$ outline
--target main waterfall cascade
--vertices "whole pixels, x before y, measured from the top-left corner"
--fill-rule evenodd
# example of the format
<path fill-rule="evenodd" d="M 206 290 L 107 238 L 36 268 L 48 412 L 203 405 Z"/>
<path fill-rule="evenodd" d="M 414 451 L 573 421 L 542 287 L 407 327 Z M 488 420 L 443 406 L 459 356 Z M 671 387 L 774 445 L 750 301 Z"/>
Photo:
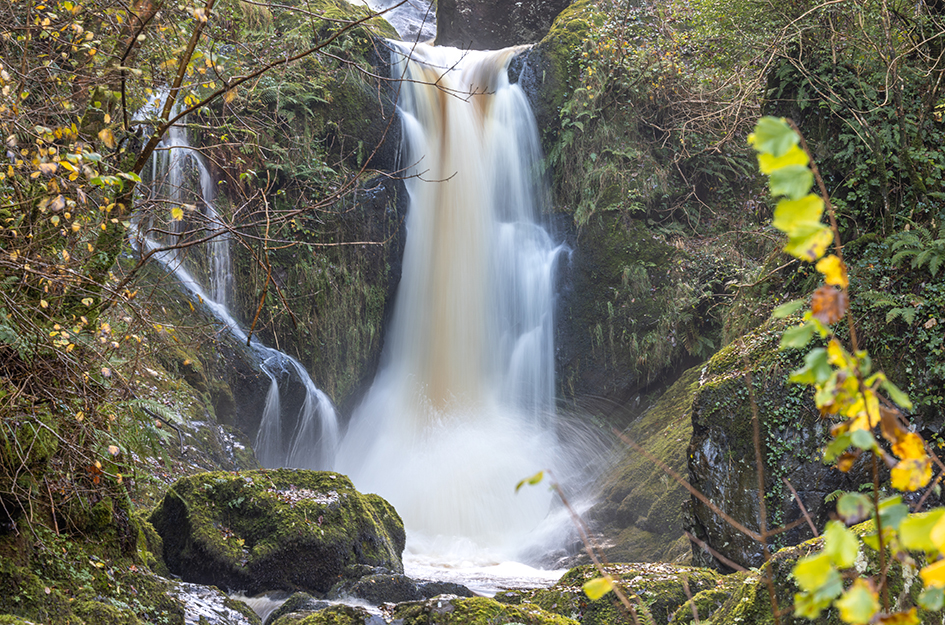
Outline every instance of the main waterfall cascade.
<path fill-rule="evenodd" d="M 161 265 L 239 341 L 250 345 L 270 383 L 254 448 L 258 460 L 265 467 L 291 466 L 299 468 L 326 469 L 332 465 L 339 438 L 338 420 L 330 399 L 316 386 L 302 364 L 287 354 L 264 345 L 256 338 L 250 339 L 227 308 L 235 287 L 226 225 L 214 207 L 214 185 L 205 159 L 189 142 L 184 120 L 170 128 L 152 158 L 150 176 L 151 198 L 167 208 L 186 206 L 188 217 L 157 227 L 154 215 L 137 214 L 133 220 L 134 244 L 145 253 L 150 252 Z M 303 386 L 305 393 L 301 408 L 293 420 L 282 414 L 287 409 L 280 400 L 279 379 L 293 377 Z M 208 241 L 181 249 L 166 249 L 187 234 Z M 165 93 L 160 93 L 144 110 L 145 114 L 156 113 Z M 296 424 L 287 442 L 283 422 Z"/>
<path fill-rule="evenodd" d="M 507 66 L 518 49 L 474 52 L 422 45 L 395 47 L 394 78 L 404 78 L 399 87 L 409 205 L 402 276 L 379 373 L 353 418 L 337 456 L 337 470 L 350 475 L 359 489 L 387 497 L 406 521 L 409 553 L 432 560 L 490 562 L 514 559 L 528 536 L 549 512 L 550 493 L 546 487 L 515 490 L 516 483 L 540 470 L 560 466 L 555 424 L 552 309 L 555 266 L 560 249 L 536 220 L 548 193 L 539 169 L 541 156 L 535 120 L 522 90 L 507 79 Z"/>

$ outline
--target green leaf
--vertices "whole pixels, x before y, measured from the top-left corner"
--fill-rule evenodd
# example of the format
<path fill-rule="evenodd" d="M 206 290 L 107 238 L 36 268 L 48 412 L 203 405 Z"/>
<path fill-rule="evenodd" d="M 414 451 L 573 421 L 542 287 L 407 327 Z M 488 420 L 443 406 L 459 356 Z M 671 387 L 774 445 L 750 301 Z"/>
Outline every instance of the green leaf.
<path fill-rule="evenodd" d="M 945 604 L 945 589 L 938 587 L 932 587 L 926 589 L 919 594 L 918 601 L 919 605 L 926 610 L 936 612 L 942 609 Z"/>
<path fill-rule="evenodd" d="M 799 559 L 793 569 L 792 574 L 799 587 L 807 591 L 812 592 L 817 590 L 829 580 L 831 572 L 836 573 L 831 563 L 830 558 L 827 553 L 822 552 Z"/>
<path fill-rule="evenodd" d="M 544 476 L 544 471 L 540 471 L 532 476 L 528 478 L 523 479 L 518 482 L 515 488 L 515 491 L 518 492 L 521 487 L 526 484 L 532 485 L 536 485 L 542 481 Z"/>
<path fill-rule="evenodd" d="M 902 497 L 897 495 L 880 502 L 879 506 L 881 523 L 884 529 L 891 528 L 897 530 L 901 523 L 909 514 L 909 507 L 902 503 Z"/>
<path fill-rule="evenodd" d="M 874 436 L 869 430 L 858 429 L 851 432 L 851 436 L 850 443 L 854 446 L 865 451 L 871 450 L 877 447 L 877 444 Z"/>
<path fill-rule="evenodd" d="M 855 534 L 839 521 L 829 521 L 824 533 L 825 545 L 824 549 L 834 564 L 839 568 L 848 568 L 853 566 L 859 553 L 859 542 Z"/>
<path fill-rule="evenodd" d="M 927 513 L 912 515 L 902 521 L 899 528 L 901 545 L 907 550 L 919 550 L 932 553 L 938 549 L 930 537 L 932 529 L 945 514 L 945 508 L 937 508 Z"/>
<path fill-rule="evenodd" d="M 799 310 L 805 305 L 805 301 L 801 299 L 797 300 L 794 300 L 781 305 L 775 308 L 772 314 L 772 317 L 777 319 L 789 317 L 790 316 Z"/>
<path fill-rule="evenodd" d="M 777 156 L 767 153 L 759 153 L 758 158 L 759 168 L 762 173 L 770 175 L 783 168 L 794 166 L 805 166 L 810 162 L 806 152 L 796 146 L 791 148 L 781 156 Z"/>
<path fill-rule="evenodd" d="M 888 394 L 894 403 L 907 410 L 911 410 L 913 405 L 907 394 L 902 391 L 891 382 L 885 379 L 881 384 L 881 386 Z"/>
<path fill-rule="evenodd" d="M 824 457 L 824 461 L 827 463 L 831 463 L 851 445 L 851 432 L 846 432 L 835 439 L 825 448 Z M 834 493 L 842 493 L 842 491 L 834 491 Z"/>
<path fill-rule="evenodd" d="M 805 347 L 812 337 L 815 329 L 813 325 L 809 323 L 791 327 L 784 331 L 779 349 L 797 348 L 797 349 Z"/>
<path fill-rule="evenodd" d="M 775 196 L 783 195 L 795 200 L 803 198 L 809 191 L 813 183 L 813 175 L 810 169 L 805 165 L 794 164 L 785 166 L 770 172 L 769 185 L 771 194 Z"/>
<path fill-rule="evenodd" d="M 609 576 L 600 577 L 592 579 L 583 584 L 582 589 L 589 599 L 596 600 L 604 596 L 613 589 L 613 579 Z"/>
<path fill-rule="evenodd" d="M 822 384 L 828 380 L 833 374 L 833 368 L 829 365 L 827 350 L 824 348 L 815 348 L 808 353 L 805 357 L 805 366 L 791 373 L 788 379 L 792 382 L 804 384 Z"/>
<path fill-rule="evenodd" d="M 867 582 L 862 579 L 857 579 L 841 598 L 835 604 L 839 611 L 840 617 L 844 622 L 858 625 L 869 623 L 880 608 L 880 605 L 875 592 L 871 590 Z"/>
<path fill-rule="evenodd" d="M 809 228 L 813 224 L 821 225 L 821 219 L 824 209 L 824 202 L 818 195 L 810 194 L 798 199 L 783 199 L 779 201 L 775 209 L 772 225 L 792 237 L 802 228 Z"/>
<path fill-rule="evenodd" d="M 778 118 L 770 116 L 766 116 L 759 119 L 752 134 L 748 138 L 749 143 L 759 152 L 769 153 L 780 157 L 792 147 L 799 144 L 799 136 L 790 127 L 783 118 Z"/>
<path fill-rule="evenodd" d="M 809 262 L 813 262 L 820 258 L 833 240 L 833 232 L 825 225 L 819 223 L 806 227 L 798 228 L 793 236 L 789 237 L 788 243 L 784 248 L 786 252 L 799 259 Z"/>
<path fill-rule="evenodd" d="M 838 501 L 836 510 L 839 516 L 848 524 L 857 523 L 871 516 L 873 509 L 871 500 L 865 495 L 857 493 L 845 493 Z"/>
<path fill-rule="evenodd" d="M 796 593 L 794 596 L 794 616 L 806 618 L 812 620 L 817 619 L 823 610 L 829 607 L 832 599 L 827 599 L 819 598 L 813 593 Z"/>

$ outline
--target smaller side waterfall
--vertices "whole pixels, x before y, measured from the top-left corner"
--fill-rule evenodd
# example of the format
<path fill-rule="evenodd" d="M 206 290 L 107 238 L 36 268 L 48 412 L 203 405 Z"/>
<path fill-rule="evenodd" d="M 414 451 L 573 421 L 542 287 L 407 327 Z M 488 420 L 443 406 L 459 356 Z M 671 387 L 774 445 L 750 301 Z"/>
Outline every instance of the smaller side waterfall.
<path fill-rule="evenodd" d="M 168 205 L 167 212 L 174 206 L 187 206 L 184 219 L 173 220 L 164 227 L 157 226 L 158 218 L 137 215 L 133 222 L 137 240 L 135 244 L 144 252 L 153 252 L 153 258 L 160 264 L 239 341 L 251 346 L 263 371 L 271 381 L 254 446 L 259 462 L 266 467 L 287 466 L 312 469 L 328 469 L 333 463 L 339 436 L 338 418 L 330 399 L 316 386 L 302 364 L 287 354 L 264 345 L 256 338 L 250 339 L 227 308 L 235 288 L 230 253 L 230 242 L 225 223 L 214 207 L 214 187 L 209 168 L 202 155 L 189 142 L 185 126 L 173 125 L 159 146 L 152 160 L 150 183 L 153 199 Z M 304 399 L 296 419 L 284 413 L 288 410 L 280 396 L 280 380 L 297 380 L 304 388 Z M 185 237 L 209 238 L 199 246 L 170 250 L 163 248 Z M 286 442 L 283 423 L 296 423 L 291 438 Z M 202 280 L 195 278 L 196 273 L 204 276 Z"/>

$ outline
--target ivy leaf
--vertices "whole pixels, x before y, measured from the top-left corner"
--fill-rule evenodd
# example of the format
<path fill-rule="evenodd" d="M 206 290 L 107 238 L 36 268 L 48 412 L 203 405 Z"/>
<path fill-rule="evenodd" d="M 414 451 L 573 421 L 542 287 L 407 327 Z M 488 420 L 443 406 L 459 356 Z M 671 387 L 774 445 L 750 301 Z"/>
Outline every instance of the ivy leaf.
<path fill-rule="evenodd" d="M 801 151 L 797 150 L 804 155 L 805 164 L 791 164 L 781 167 L 770 172 L 769 183 L 770 193 L 775 196 L 782 195 L 795 200 L 802 199 L 809 191 L 813 183 L 813 174 L 806 164 L 807 155 Z M 790 151 L 785 157 L 790 156 Z"/>
<path fill-rule="evenodd" d="M 863 579 L 857 579 L 841 598 L 835 604 L 839 611 L 840 617 L 844 622 L 858 625 L 868 623 L 879 610 L 880 606 L 877 595 L 870 583 Z"/>
<path fill-rule="evenodd" d="M 855 534 L 839 521 L 829 521 L 824 533 L 825 545 L 824 551 L 828 554 L 833 564 L 840 568 L 848 568 L 853 566 L 859 553 L 859 542 Z"/>
<path fill-rule="evenodd" d="M 815 266 L 816 269 L 825 276 L 825 282 L 829 285 L 833 285 L 842 288 L 846 288 L 849 283 L 846 265 L 835 255 L 832 254 L 819 260 Z"/>
<path fill-rule="evenodd" d="M 592 579 L 583 584 L 582 589 L 589 599 L 596 600 L 604 596 L 613 589 L 613 579 L 609 576 L 600 577 Z"/>
<path fill-rule="evenodd" d="M 796 132 L 791 129 L 784 119 L 770 116 L 766 116 L 759 119 L 755 127 L 754 132 L 749 135 L 748 142 L 759 152 L 769 153 L 779 156 L 787 152 L 790 148 L 799 144 L 800 139 Z"/>
<path fill-rule="evenodd" d="M 900 541 L 903 548 L 910 550 L 918 550 L 928 552 L 936 551 L 938 547 L 932 538 L 932 531 L 945 515 L 945 508 L 937 508 L 928 513 L 912 515 L 902 521 L 900 525 Z"/>

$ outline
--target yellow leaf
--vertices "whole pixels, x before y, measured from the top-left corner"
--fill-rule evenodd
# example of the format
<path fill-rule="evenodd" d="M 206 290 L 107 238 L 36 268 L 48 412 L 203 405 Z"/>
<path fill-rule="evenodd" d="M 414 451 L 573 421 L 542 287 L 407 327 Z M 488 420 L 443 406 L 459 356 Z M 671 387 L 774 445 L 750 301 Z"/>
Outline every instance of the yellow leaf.
<path fill-rule="evenodd" d="M 815 224 L 819 227 L 824 208 L 824 202 L 820 197 L 814 194 L 810 194 L 798 200 L 783 199 L 779 201 L 775 209 L 772 225 L 792 237 L 803 232 L 798 232 L 799 228 Z"/>
<path fill-rule="evenodd" d="M 924 442 L 921 436 L 913 432 L 908 432 L 897 441 L 892 447 L 893 452 L 901 459 L 922 459 L 926 457 Z"/>
<path fill-rule="evenodd" d="M 183 218 L 183 209 L 180 207 L 176 207 L 171 210 L 172 221 L 181 221 Z"/>
<path fill-rule="evenodd" d="M 598 578 L 594 578 L 583 584 L 582 588 L 587 597 L 592 600 L 597 600 L 605 595 L 613 589 L 613 581 L 610 575 Z"/>
<path fill-rule="evenodd" d="M 51 175 L 55 173 L 58 167 L 58 164 L 54 162 L 47 163 L 40 163 L 38 166 L 40 172 L 45 175 Z"/>
<path fill-rule="evenodd" d="M 849 284 L 846 267 L 842 261 L 836 255 L 829 255 L 818 261 L 815 267 L 821 273 L 825 276 L 825 282 L 831 285 L 838 286 L 845 289 Z"/>
<path fill-rule="evenodd" d="M 880 608 L 877 594 L 869 582 L 861 578 L 856 580 L 853 584 L 835 604 L 839 611 L 841 620 L 847 623 L 859 625 L 869 623 Z"/>
<path fill-rule="evenodd" d="M 224 98 L 224 103 L 230 103 L 236 98 L 237 92 L 237 88 L 232 88 L 225 93 Z"/>
<path fill-rule="evenodd" d="M 91 306 L 94 302 L 93 298 L 90 297 L 86 297 L 81 300 L 82 304 L 88 307 Z"/>
<path fill-rule="evenodd" d="M 822 256 L 834 238 L 831 230 L 822 224 L 817 223 L 798 228 L 795 234 L 789 237 L 789 241 L 785 248 L 786 252 L 806 262 L 813 262 Z"/>
<path fill-rule="evenodd" d="M 76 420 L 80 422 L 84 419 L 84 412 L 80 411 L 76 414 Z"/>
<path fill-rule="evenodd" d="M 49 305 L 48 303 L 45 299 L 41 299 L 40 302 L 40 306 L 45 309 L 46 307 L 47 309 Z"/>
<path fill-rule="evenodd" d="M 945 517 L 940 517 L 930 530 L 929 539 L 940 552 L 945 553 Z"/>
<path fill-rule="evenodd" d="M 914 491 L 926 485 L 931 479 L 931 461 L 927 458 L 922 459 L 910 459 L 900 461 L 896 466 L 891 469 L 891 483 L 894 488 L 901 491 Z"/>
<path fill-rule="evenodd" d="M 806 166 L 809 161 L 806 153 L 799 146 L 795 145 L 781 156 L 776 157 L 769 153 L 759 153 L 758 156 L 759 167 L 762 173 L 769 174 L 778 169 L 791 165 L 799 165 Z"/>
<path fill-rule="evenodd" d="M 117 143 L 113 134 L 110 128 L 105 128 L 98 133 L 99 138 L 108 148 L 113 149 L 116 147 Z"/>
<path fill-rule="evenodd" d="M 920 576 L 922 579 L 925 587 L 932 587 L 941 588 L 945 587 L 945 560 L 940 560 L 923 568 L 920 572 Z"/>

